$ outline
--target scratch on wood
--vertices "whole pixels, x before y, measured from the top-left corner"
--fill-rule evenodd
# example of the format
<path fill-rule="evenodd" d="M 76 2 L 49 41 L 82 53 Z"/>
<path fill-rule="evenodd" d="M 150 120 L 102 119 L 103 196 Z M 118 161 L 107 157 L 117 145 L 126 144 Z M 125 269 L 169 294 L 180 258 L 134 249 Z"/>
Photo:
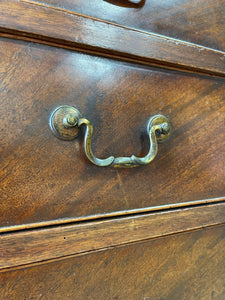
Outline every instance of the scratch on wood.
<path fill-rule="evenodd" d="M 129 207 L 129 203 L 127 198 L 126 193 L 124 189 L 122 180 L 118 171 L 116 171 L 119 184 L 120 187 L 123 194 L 123 197 L 125 201 L 126 205 L 126 207 Z"/>

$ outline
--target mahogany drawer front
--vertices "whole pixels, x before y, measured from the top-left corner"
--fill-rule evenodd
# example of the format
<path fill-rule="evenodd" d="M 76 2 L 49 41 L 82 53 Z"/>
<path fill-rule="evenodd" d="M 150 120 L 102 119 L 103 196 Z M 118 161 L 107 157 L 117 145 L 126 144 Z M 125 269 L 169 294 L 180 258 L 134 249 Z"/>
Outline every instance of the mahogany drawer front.
<path fill-rule="evenodd" d="M 175 235 L 151 240 L 88 254 L 37 264 L 29 265 L 18 268 L 6 270 L 0 273 L 1 299 L 26 299 L 40 299 L 74 299 L 85 300 L 115 299 L 122 300 L 126 299 L 135 300 L 163 299 L 168 300 L 192 300 L 209 299 L 222 300 L 225 296 L 225 280 L 224 276 L 225 258 L 225 226 L 219 226 L 214 228 Z"/>
<path fill-rule="evenodd" d="M 62 9 L 69 12 L 81 14 L 104 20 L 140 30 L 167 36 L 212 48 L 220 50 L 225 50 L 225 42 L 224 38 L 225 24 L 225 0 L 185 0 L 171 1 L 165 0 L 161 1 L 155 0 L 140 0 L 137 6 L 128 0 L 84 0 L 67 0 L 63 1 L 57 0 L 35 0 L 29 2 Z"/>
<path fill-rule="evenodd" d="M 224 123 L 225 104 L 224 99 L 225 79 L 132 64 L 43 45 L 16 41 L 1 38 L 1 45 L 1 123 L 2 131 L 1 168 L 2 185 L 1 196 L 1 227 L 44 222 L 63 222 L 91 216 L 98 216 L 138 209 L 152 208 L 209 198 L 223 197 L 225 192 L 224 181 L 225 173 L 224 166 L 225 152 Z M 147 153 L 149 145 L 146 135 L 146 125 L 150 116 L 159 113 L 168 117 L 172 125 L 172 133 L 169 141 L 160 145 L 158 155 L 150 165 L 131 169 L 114 169 L 94 166 L 86 159 L 83 149 L 83 140 L 81 136 L 73 141 L 63 141 L 58 139 L 51 133 L 48 122 L 51 111 L 57 106 L 64 104 L 75 105 L 94 125 L 93 150 L 97 157 L 104 158 L 110 156 L 143 156 Z"/>

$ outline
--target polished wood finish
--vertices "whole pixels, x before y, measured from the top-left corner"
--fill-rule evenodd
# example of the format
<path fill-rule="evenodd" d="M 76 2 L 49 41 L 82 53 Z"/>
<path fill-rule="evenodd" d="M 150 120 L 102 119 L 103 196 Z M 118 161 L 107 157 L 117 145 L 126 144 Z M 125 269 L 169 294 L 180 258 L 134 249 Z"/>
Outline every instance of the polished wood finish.
<path fill-rule="evenodd" d="M 225 145 L 224 128 L 225 104 L 224 0 L 141 1 L 136 5 L 124 0 L 89 1 L 73 0 L 8 1 L 0 1 L 0 58 L 1 144 L 0 237 L 0 299 L 115 299 L 220 300 L 225 298 L 224 264 L 225 202 Z M 93 166 L 84 156 L 82 135 L 75 141 L 62 141 L 53 136 L 49 127 L 49 115 L 55 107 L 62 104 L 75 105 L 94 126 L 93 150 L 97 157 L 104 158 L 110 155 L 121 156 L 145 156 L 149 147 L 146 137 L 146 125 L 150 116 L 160 113 L 168 117 L 172 125 L 171 137 L 168 143 L 160 145 L 157 157 L 148 167 L 116 170 Z"/>
<path fill-rule="evenodd" d="M 87 15 L 137 29 L 164 35 L 217 49 L 225 51 L 225 41 L 224 37 L 225 27 L 225 0 L 219 0 L 152 0 L 140 1 L 139 5 L 135 5 L 129 4 L 129 1 L 123 0 L 66 0 L 62 1 L 58 0 L 36 0 L 32 1 L 24 1 L 31 3 L 37 3 L 49 5 L 66 10 Z"/>
<path fill-rule="evenodd" d="M 220 224 L 225 223 L 225 203 L 217 204 L 192 208 L 147 214 L 92 222 L 84 222 L 72 225 L 55 227 L 41 230 L 33 230 L 1 235 L 0 238 L 0 269 L 41 261 L 58 258 L 61 257 L 105 248 L 115 246 L 177 233 L 184 231 L 194 230 Z"/>
<path fill-rule="evenodd" d="M 95 214 L 87 216 L 70 218 L 66 218 L 54 220 L 50 220 L 41 222 L 31 223 L 12 226 L 0 227 L 0 233 L 4 233 L 15 232 L 28 229 L 41 228 L 53 226 L 66 225 L 85 221 L 102 220 L 110 218 L 125 216 L 145 214 L 148 213 L 152 213 L 171 210 L 176 209 L 182 208 L 180 209 L 186 209 L 194 207 L 210 205 L 215 204 L 223 204 L 225 200 L 224 196 L 219 198 L 210 198 L 202 200 L 176 203 L 156 206 L 139 208 L 126 210 L 117 211 L 113 211 L 109 213 Z"/>
<path fill-rule="evenodd" d="M 155 63 L 166 66 L 171 66 L 184 69 L 225 76 L 225 53 L 193 44 L 157 35 L 139 31 L 114 24 L 110 24 L 102 20 L 96 20 L 86 16 L 81 15 L 36 4 L 32 2 L 11 0 L 11 1 L 4 0 L 0 2 L 0 31 L 4 33 L 14 33 L 22 39 L 26 37 L 36 38 L 38 42 L 42 40 L 58 43 L 58 45 L 69 45 L 78 48 L 101 52 L 102 53 L 116 54 L 121 57 L 137 59 L 142 62 Z"/>
<path fill-rule="evenodd" d="M 2 170 L 1 213 L 0 218 L 2 227 L 51 221 L 60 219 L 69 221 L 82 217 L 119 211 L 179 203 L 209 198 L 223 197 L 225 192 L 224 179 L 225 140 L 223 131 L 225 106 L 224 101 L 225 81 L 222 79 L 129 64 L 40 45 L 1 39 L 1 69 L 2 74 L 1 87 L 2 145 L 1 164 Z M 83 142 L 81 138 L 71 142 L 58 140 L 50 131 L 48 121 L 51 111 L 60 104 L 74 104 L 92 122 L 95 129 L 93 140 L 93 149 L 97 157 L 132 155 L 144 156 L 149 146 L 145 137 L 146 123 L 151 115 L 159 113 L 167 116 L 171 122 L 173 129 L 170 140 L 160 146 L 157 158 L 147 167 L 125 170 L 101 169 L 88 162 L 83 151 Z"/>
<path fill-rule="evenodd" d="M 221 300 L 225 298 L 225 279 L 224 275 L 225 261 L 225 226 L 224 226 L 165 237 L 109 249 L 94 253 L 88 253 L 82 256 L 67 258 L 38 265 L 25 266 L 0 273 L 0 286 L 2 299 L 59 299 L 98 300 L 102 299 L 133 300 L 151 300 L 155 299 L 176 300 Z"/>

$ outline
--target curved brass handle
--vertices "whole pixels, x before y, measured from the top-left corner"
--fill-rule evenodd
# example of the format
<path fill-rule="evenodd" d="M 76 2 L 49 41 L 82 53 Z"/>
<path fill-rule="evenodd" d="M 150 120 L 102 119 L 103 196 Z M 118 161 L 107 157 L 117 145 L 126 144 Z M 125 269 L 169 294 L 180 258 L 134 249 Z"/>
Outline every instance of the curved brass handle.
<path fill-rule="evenodd" d="M 103 0 L 117 6 L 123 7 L 134 8 L 139 8 L 143 7 L 146 1 L 147 0 Z"/>
<path fill-rule="evenodd" d="M 144 157 L 137 157 L 133 155 L 130 157 L 117 157 L 111 156 L 105 159 L 100 159 L 95 157 L 92 151 L 91 144 L 93 133 L 93 127 L 91 123 L 86 119 L 82 117 L 80 113 L 76 108 L 71 106 L 64 105 L 56 108 L 52 113 L 50 117 L 50 127 L 52 131 L 57 137 L 65 140 L 69 140 L 73 139 L 77 136 L 78 132 L 78 128 L 84 124 L 86 128 L 85 133 L 84 143 L 84 147 L 87 158 L 94 164 L 98 166 L 127 167 L 134 167 L 149 164 L 155 157 L 158 151 L 158 141 L 163 141 L 167 139 L 170 133 L 170 125 L 166 117 L 162 115 L 155 115 L 150 118 L 147 125 L 147 131 L 149 139 L 150 147 L 148 154 Z"/>

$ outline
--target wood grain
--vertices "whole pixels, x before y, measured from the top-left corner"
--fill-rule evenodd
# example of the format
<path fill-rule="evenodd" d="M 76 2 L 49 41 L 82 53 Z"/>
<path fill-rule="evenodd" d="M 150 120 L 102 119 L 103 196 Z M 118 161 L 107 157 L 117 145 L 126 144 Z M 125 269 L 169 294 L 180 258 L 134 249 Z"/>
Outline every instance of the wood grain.
<path fill-rule="evenodd" d="M 225 172 L 224 164 L 225 158 L 224 117 L 225 111 L 224 99 L 225 81 L 222 79 L 135 65 L 36 44 L 1 39 L 0 49 L 1 69 L 0 97 L 1 101 L 1 186 L 0 223 L 7 231 L 10 226 L 39 223 L 73 221 L 79 218 L 108 214 L 136 209 L 152 210 L 157 206 L 191 202 L 199 200 L 220 197 L 219 201 L 224 200 L 225 190 L 224 184 Z M 51 132 L 48 125 L 50 112 L 59 104 L 68 104 L 75 105 L 85 117 L 91 121 L 94 127 L 93 150 L 97 157 L 120 156 L 144 156 L 149 148 L 146 137 L 146 125 L 150 116 L 157 113 L 165 114 L 171 122 L 173 130 L 170 141 L 160 145 L 158 154 L 154 162 L 146 168 L 116 170 L 96 167 L 87 161 L 83 149 L 83 142 L 81 137 L 71 142 L 58 140 Z"/>
<path fill-rule="evenodd" d="M 122 300 L 126 299 L 133 300 L 151 300 L 155 299 L 174 300 L 222 300 L 225 296 L 225 280 L 224 276 L 225 260 L 225 226 L 179 234 L 174 236 L 159 238 L 95 253 L 52 262 L 34 266 L 25 266 L 20 269 L 0 273 L 0 280 L 1 298 L 13 300 L 26 299 L 65 299 L 94 300 L 113 299 Z"/>
<path fill-rule="evenodd" d="M 141 1 L 141 5 L 134 7 L 129 7 L 129 1 L 118 1 L 80 0 L 37 0 L 24 2 L 35 2 L 50 5 L 54 7 L 58 7 L 70 11 L 106 20 L 129 27 L 145 31 L 152 32 L 206 46 L 224 51 L 225 49 L 225 41 L 224 37 L 225 27 L 225 0 L 181 0 L 177 1 L 171 0 L 151 0 Z M 127 8 L 115 4 L 119 2 L 121 4 L 127 4 Z"/>
<path fill-rule="evenodd" d="M 0 235 L 0 269 L 20 265 L 41 261 L 58 258 L 66 256 L 115 246 L 152 238 L 178 233 L 184 231 L 188 231 L 220 224 L 225 222 L 225 203 L 217 204 L 192 208 L 147 214 L 92 222 L 84 222 L 79 224 L 49 228 L 38 230 L 23 231 L 15 233 Z"/>
<path fill-rule="evenodd" d="M 225 158 L 224 118 L 225 112 L 225 53 L 216 49 L 224 50 L 224 0 L 143 1 L 127 13 L 131 7 L 111 6 L 116 3 L 120 5 L 124 1 L 116 0 L 78 2 L 81 0 L 11 1 L 2 0 L 0 4 L 0 35 L 25 41 L 19 41 L 0 38 L 1 187 L 0 194 L 0 234 L 0 299 L 143 299 L 147 300 L 160 299 L 225 299 L 224 267 L 225 257 L 224 248 L 225 210 L 224 162 Z M 82 137 L 72 142 L 61 141 L 54 137 L 49 128 L 49 115 L 54 108 L 62 104 L 75 105 L 94 125 L 93 149 L 97 157 L 145 155 L 149 146 L 146 140 L 146 125 L 150 116 L 157 113 L 165 114 L 173 125 L 171 139 L 160 147 L 156 160 L 149 167 L 131 170 L 116 170 L 99 168 L 89 163 L 84 154 Z M 114 8 L 101 15 L 103 5 Z M 77 12 L 76 7 L 80 2 L 80 7 Z"/>
<path fill-rule="evenodd" d="M 36 4 L 32 2 L 16 1 L 5 1 L 0 1 L 0 31 L 5 32 L 14 33 L 18 35 L 22 38 L 28 36 L 47 41 L 56 41 L 60 44 L 73 45 L 85 49 L 90 49 L 104 53 L 114 53 L 118 54 L 122 57 L 135 57 L 142 61 L 152 62 L 167 66 L 173 66 L 189 70 L 194 70 L 224 76 L 225 72 L 225 53 L 193 44 L 169 38 L 132 29 L 109 23 L 63 10 Z"/>

